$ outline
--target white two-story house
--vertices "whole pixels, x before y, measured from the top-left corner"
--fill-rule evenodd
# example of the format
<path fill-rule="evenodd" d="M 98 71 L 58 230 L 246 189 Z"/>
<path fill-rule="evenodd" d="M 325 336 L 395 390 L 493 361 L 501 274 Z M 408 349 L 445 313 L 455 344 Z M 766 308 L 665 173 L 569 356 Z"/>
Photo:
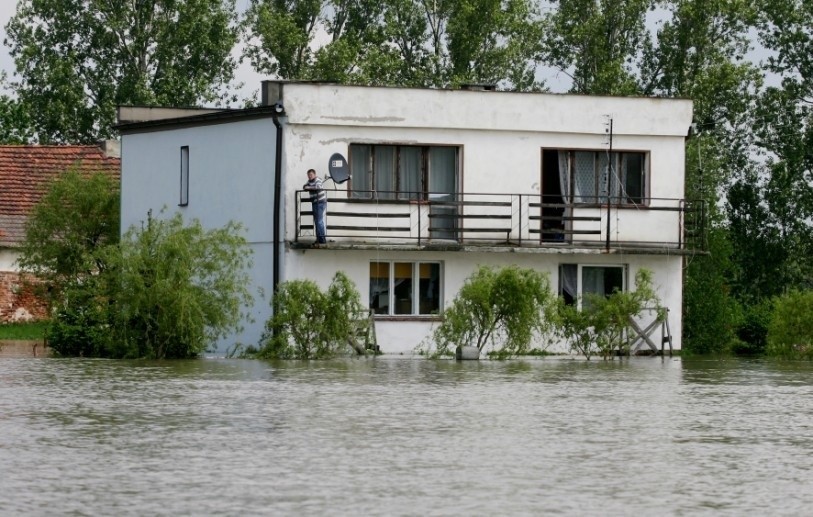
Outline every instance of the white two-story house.
<path fill-rule="evenodd" d="M 351 277 L 374 314 L 378 344 L 384 353 L 408 353 L 426 339 L 465 280 L 480 265 L 529 267 L 549 273 L 552 287 L 570 301 L 583 294 L 633 288 L 635 273 L 641 268 L 651 269 L 662 305 L 668 308 L 673 348 L 680 348 L 683 258 L 694 251 L 688 229 L 695 213 L 684 198 L 684 144 L 691 124 L 692 102 L 685 100 L 499 92 L 483 86 L 443 90 L 344 86 L 321 83 L 287 83 L 264 81 L 261 106 L 247 109 L 190 111 L 126 108 L 120 110 L 123 230 L 165 207 L 216 228 L 231 220 L 242 222 L 254 252 L 251 275 L 257 296 L 252 320 L 233 341 L 256 345 L 270 312 L 269 296 L 282 281 L 308 278 L 325 288 L 339 269 Z M 303 186 L 310 167 L 323 179 L 328 194 L 327 245 L 315 248 L 311 206 Z"/>

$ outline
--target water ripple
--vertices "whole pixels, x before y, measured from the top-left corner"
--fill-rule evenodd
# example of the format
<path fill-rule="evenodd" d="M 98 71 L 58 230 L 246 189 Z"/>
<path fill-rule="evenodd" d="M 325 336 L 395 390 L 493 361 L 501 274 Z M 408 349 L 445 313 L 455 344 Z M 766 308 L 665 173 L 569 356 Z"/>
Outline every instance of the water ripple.
<path fill-rule="evenodd" d="M 773 363 L 766 361 L 695 361 L 651 358 L 605 362 L 556 359 L 464 363 L 388 358 L 315 362 L 273 362 L 210 360 L 167 362 L 35 359 L 3 359 L 0 368 L 0 515 L 228 515 L 263 514 L 286 515 L 631 515 L 803 515 L 813 508 L 813 478 L 810 461 L 813 450 L 813 366 L 809 363 Z"/>

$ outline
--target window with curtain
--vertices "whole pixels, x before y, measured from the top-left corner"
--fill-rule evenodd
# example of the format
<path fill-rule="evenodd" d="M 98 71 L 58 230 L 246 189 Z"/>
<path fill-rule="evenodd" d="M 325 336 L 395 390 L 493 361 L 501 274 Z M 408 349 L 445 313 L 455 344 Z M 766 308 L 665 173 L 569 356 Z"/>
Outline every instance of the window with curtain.
<path fill-rule="evenodd" d="M 584 296 L 590 294 L 608 297 L 616 291 L 624 291 L 626 283 L 626 266 L 622 265 L 603 266 L 597 265 L 559 264 L 559 294 L 567 305 L 580 304 Z"/>
<path fill-rule="evenodd" d="M 427 199 L 430 192 L 454 193 L 457 181 L 458 169 L 458 148 L 453 146 L 380 145 L 370 144 L 351 144 L 349 151 L 349 163 L 351 172 L 350 195 L 355 198 L 371 198 L 374 194 L 380 199 Z"/>
<path fill-rule="evenodd" d="M 436 262 L 375 261 L 370 263 L 369 304 L 370 309 L 377 315 L 439 315 L 441 304 L 441 263 Z"/>
<path fill-rule="evenodd" d="M 645 203 L 646 173 L 646 154 L 642 152 L 573 151 L 559 151 L 559 166 L 561 190 L 573 203 L 594 204 L 606 202 L 608 188 L 613 203 L 634 205 Z"/>

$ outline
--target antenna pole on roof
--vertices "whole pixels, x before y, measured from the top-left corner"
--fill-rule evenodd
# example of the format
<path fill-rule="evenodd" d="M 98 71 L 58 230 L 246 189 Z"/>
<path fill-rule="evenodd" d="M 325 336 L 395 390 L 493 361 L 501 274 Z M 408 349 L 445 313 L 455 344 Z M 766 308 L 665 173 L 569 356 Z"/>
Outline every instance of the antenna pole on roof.
<path fill-rule="evenodd" d="M 608 131 L 609 135 L 609 152 L 607 162 L 607 182 L 606 186 L 607 190 L 607 216 L 606 239 L 606 251 L 609 252 L 610 248 L 611 218 L 611 194 L 612 160 L 613 129 L 613 119 L 611 115 L 609 117 L 609 127 Z"/>

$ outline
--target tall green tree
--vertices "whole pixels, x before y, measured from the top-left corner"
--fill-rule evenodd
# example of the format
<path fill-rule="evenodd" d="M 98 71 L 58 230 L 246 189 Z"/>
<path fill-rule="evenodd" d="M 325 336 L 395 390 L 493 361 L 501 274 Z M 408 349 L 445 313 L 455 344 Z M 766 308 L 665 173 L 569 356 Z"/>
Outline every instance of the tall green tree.
<path fill-rule="evenodd" d="M 20 102 L 6 95 L 0 94 L 0 145 L 7 144 L 16 145 L 28 143 L 34 137 L 29 115 Z"/>
<path fill-rule="evenodd" d="M 246 16 L 250 37 L 246 54 L 256 69 L 285 79 L 317 79 L 359 84 L 406 86 L 445 86 L 476 82 L 497 83 L 516 89 L 540 88 L 534 73 L 540 54 L 542 29 L 536 4 L 530 0 L 385 0 L 380 2 L 369 0 L 253 0 Z"/>
<path fill-rule="evenodd" d="M 685 270 L 684 303 L 684 340 L 687 351 L 699 353 L 714 353 L 727 351 L 735 340 L 735 332 L 740 322 L 736 285 L 738 246 L 744 241 L 732 235 L 729 222 L 730 210 L 721 210 L 721 199 L 737 197 L 738 193 L 727 192 L 733 182 L 754 170 L 753 112 L 762 79 L 762 72 L 745 58 L 751 47 L 751 31 L 755 25 L 757 12 L 751 3 L 738 0 L 678 0 L 661 3 L 668 15 L 659 28 L 652 44 L 644 48 L 640 84 L 642 94 L 692 98 L 696 125 L 686 147 L 686 197 L 693 202 L 693 208 L 703 210 L 701 242 L 694 242 L 708 253 L 688 258 Z"/>
<path fill-rule="evenodd" d="M 226 99 L 222 88 L 232 80 L 236 64 L 230 54 L 239 39 L 234 0 L 149 0 L 133 2 L 109 2 L 98 0 L 21 0 L 14 15 L 6 26 L 7 36 L 5 43 L 10 47 L 20 80 L 13 85 L 19 99 L 32 118 L 37 138 L 41 143 L 62 142 L 81 143 L 94 141 L 111 136 L 116 106 L 125 104 L 146 105 L 187 106 Z"/>
<path fill-rule="evenodd" d="M 106 266 L 103 256 L 105 247 L 119 242 L 119 195 L 117 182 L 107 174 L 99 173 L 84 175 L 74 171 L 68 171 L 53 182 L 42 199 L 36 206 L 27 221 L 25 238 L 20 247 L 19 265 L 22 270 L 39 278 L 47 289 L 48 300 L 52 303 L 62 299 L 63 292 L 72 285 L 82 283 L 102 272 Z"/>
<path fill-rule="evenodd" d="M 769 296 L 797 288 L 813 288 L 813 267 L 809 259 L 813 249 L 813 121 L 813 62 L 809 59 L 813 48 L 813 5 L 806 1 L 795 0 L 760 1 L 761 14 L 759 30 L 760 42 L 772 52 L 766 63 L 767 71 L 778 76 L 780 83 L 765 89 L 755 112 L 755 131 L 759 146 L 765 154 L 756 186 L 761 203 L 754 211 L 764 211 L 765 236 L 761 244 L 775 248 L 781 248 L 781 252 L 766 256 L 753 256 L 755 260 L 742 263 L 743 271 L 756 267 L 768 271 L 770 278 L 754 296 Z"/>
<path fill-rule="evenodd" d="M 632 95 L 638 92 L 636 77 L 636 64 L 639 60 L 642 50 L 648 43 L 649 36 L 646 27 L 646 13 L 654 6 L 655 0 L 560 0 L 550 2 L 558 5 L 546 17 L 545 62 L 572 79 L 571 92 L 604 95 Z"/>
<path fill-rule="evenodd" d="M 18 100 L 2 92 L 7 89 L 7 76 L 5 71 L 0 70 L 0 145 L 15 145 L 28 143 L 33 137 L 33 131 L 31 127 L 31 121 L 28 113 L 23 107 Z"/>

